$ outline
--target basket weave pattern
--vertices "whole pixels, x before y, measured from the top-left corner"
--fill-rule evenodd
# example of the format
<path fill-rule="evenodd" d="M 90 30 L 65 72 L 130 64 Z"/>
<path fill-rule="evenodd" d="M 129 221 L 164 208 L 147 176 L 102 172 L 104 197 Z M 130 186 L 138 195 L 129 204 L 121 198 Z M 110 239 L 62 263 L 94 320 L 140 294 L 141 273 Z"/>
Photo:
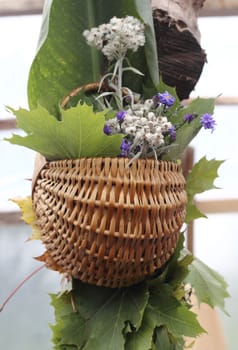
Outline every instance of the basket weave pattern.
<path fill-rule="evenodd" d="M 132 285 L 151 275 L 165 263 L 174 251 L 184 219 L 186 202 L 185 181 L 179 165 L 171 162 L 159 161 L 151 159 L 139 159 L 134 161 L 128 166 L 129 160 L 124 158 L 89 158 L 83 159 L 48 162 L 39 173 L 33 191 L 33 202 L 37 217 L 37 222 L 42 234 L 42 239 L 47 251 L 46 265 L 53 269 L 57 266 L 60 270 L 85 282 L 114 288 Z"/>

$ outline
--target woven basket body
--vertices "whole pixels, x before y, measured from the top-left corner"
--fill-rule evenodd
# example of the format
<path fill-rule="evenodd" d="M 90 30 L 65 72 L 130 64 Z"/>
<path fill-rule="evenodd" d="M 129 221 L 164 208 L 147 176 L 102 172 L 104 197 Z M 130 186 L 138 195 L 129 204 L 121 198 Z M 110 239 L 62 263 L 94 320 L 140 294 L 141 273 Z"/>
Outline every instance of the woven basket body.
<path fill-rule="evenodd" d="M 174 251 L 185 216 L 186 195 L 184 187 L 185 181 L 180 168 L 177 164 L 149 159 L 141 159 L 133 161 L 128 167 L 129 160 L 124 158 L 88 158 L 86 159 L 57 161 L 46 163 L 38 175 L 33 190 L 33 202 L 37 217 L 37 221 L 42 233 L 42 240 L 46 247 L 47 257 L 45 261 L 49 268 L 57 269 L 85 282 L 113 288 L 132 285 L 155 273 L 169 258 Z"/>

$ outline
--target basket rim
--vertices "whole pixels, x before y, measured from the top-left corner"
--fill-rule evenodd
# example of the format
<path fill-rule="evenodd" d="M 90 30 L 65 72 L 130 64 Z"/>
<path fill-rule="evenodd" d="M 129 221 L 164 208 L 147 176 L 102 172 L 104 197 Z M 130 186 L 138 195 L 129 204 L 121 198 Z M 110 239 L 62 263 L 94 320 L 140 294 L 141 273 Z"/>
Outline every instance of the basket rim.
<path fill-rule="evenodd" d="M 56 162 L 64 162 L 62 161 L 76 162 L 81 160 L 94 159 L 99 159 L 103 160 L 108 159 L 122 159 L 126 160 L 131 161 L 131 158 L 111 157 L 104 157 L 100 156 L 79 158 L 73 159 L 69 158 L 65 159 L 51 160 L 47 160 L 42 154 L 38 153 L 37 153 L 35 158 L 34 167 L 32 178 L 31 195 L 33 196 L 34 191 L 36 184 L 41 172 L 47 165 L 48 164 Z M 144 161 L 149 162 L 153 162 L 158 164 L 163 163 L 171 164 L 171 163 L 178 167 L 178 171 L 180 169 L 181 171 L 181 165 L 178 163 L 172 161 L 166 160 L 161 160 L 153 158 L 140 158 L 133 160 L 136 162 L 142 162 Z"/>

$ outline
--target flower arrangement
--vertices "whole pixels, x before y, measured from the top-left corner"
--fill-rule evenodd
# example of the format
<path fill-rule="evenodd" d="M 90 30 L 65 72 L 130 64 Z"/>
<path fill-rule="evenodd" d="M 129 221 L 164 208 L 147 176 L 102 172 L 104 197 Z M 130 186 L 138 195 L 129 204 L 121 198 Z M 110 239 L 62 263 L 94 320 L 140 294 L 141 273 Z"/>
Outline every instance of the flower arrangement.
<path fill-rule="evenodd" d="M 143 0 L 140 7 L 125 17 L 111 16 L 109 21 L 96 27 L 81 31 L 80 36 L 86 55 L 93 52 L 93 63 L 90 67 L 90 72 L 103 67 L 97 82 L 88 80 L 58 104 L 48 100 L 43 89 L 36 105 L 29 110 L 8 108 L 17 116 L 18 126 L 26 132 L 24 136 L 14 135 L 7 141 L 33 149 L 45 157 L 44 163 L 33 184 L 33 196 L 20 203 L 23 215 L 34 228 L 33 238 L 41 239 L 47 247 L 46 253 L 40 258 L 48 267 L 63 272 L 72 283 L 70 290 L 58 296 L 52 296 L 52 304 L 55 309 L 56 325 L 52 327 L 55 349 L 108 349 L 129 350 L 170 349 L 183 350 L 185 342 L 184 336 L 195 337 L 204 331 L 192 310 L 191 293 L 195 294 L 199 303 L 205 302 L 212 307 L 219 306 L 224 309 L 224 299 L 227 295 L 225 282 L 220 276 L 192 255 L 184 246 L 184 236 L 181 232 L 183 220 L 187 223 L 203 215 L 193 204 L 194 195 L 212 188 L 221 161 L 202 159 L 193 168 L 186 181 L 186 195 L 180 167 L 181 157 L 186 147 L 202 128 L 214 131 L 216 124 L 213 114 L 214 100 L 197 98 L 188 105 L 180 102 L 174 89 L 158 81 L 151 17 L 149 13 L 150 3 Z M 143 262 L 157 259 L 154 251 L 147 252 L 146 247 L 141 248 L 138 243 L 140 230 L 147 247 L 152 240 L 159 252 L 170 246 L 168 251 L 154 267 L 148 262 L 145 275 L 128 284 L 122 284 L 110 288 L 102 282 L 109 269 L 117 281 L 126 277 L 130 268 L 128 260 Z M 43 191 L 53 185 L 54 202 L 48 202 L 48 194 Z M 130 201 L 122 208 L 122 201 L 136 198 L 135 215 Z M 85 283 L 85 273 L 90 283 L 94 283 L 93 274 L 99 275 L 97 286 Z M 34 72 L 34 62 L 29 82 L 29 90 L 33 91 Z M 158 187 L 160 180 L 162 191 L 168 196 L 160 201 L 155 194 L 161 197 Z M 89 271 L 84 273 L 85 255 L 89 256 Z M 153 238 L 152 230 L 156 232 L 158 226 L 162 241 Z M 128 178 L 135 179 L 138 172 L 140 177 L 139 185 L 129 182 Z M 159 165 L 169 174 L 157 175 Z M 101 215 L 109 211 L 113 213 L 109 219 Z M 213 299 L 212 286 L 216 286 L 217 296 Z M 176 228 L 171 239 L 168 227 Z M 141 197 L 134 194 L 138 186 L 142 193 Z M 121 263 L 120 256 L 126 257 L 126 267 Z M 163 222 L 165 215 L 170 217 L 169 225 Z M 83 239 L 84 230 L 89 239 L 86 243 Z M 109 169 L 116 160 L 118 168 Z M 130 276 L 137 273 L 138 268 L 133 268 Z M 115 205 L 109 203 L 112 198 L 117 198 Z M 86 62 L 81 68 L 82 75 L 87 66 Z M 106 245 L 99 245 L 106 235 Z M 122 232 L 126 226 L 130 227 L 123 236 Z M 113 179 L 113 173 L 117 174 L 119 181 Z M 59 204 L 63 198 L 67 206 Z M 102 183 L 108 188 L 103 193 Z M 99 10 L 95 1 L 95 14 Z M 153 175 L 147 174 L 151 166 Z M 100 205 L 99 192 L 104 206 Z M 83 258 L 78 265 L 78 255 Z M 40 48 L 44 53 L 48 46 Z M 174 170 L 179 173 L 178 178 L 174 175 Z M 76 230 L 68 234 L 76 224 Z M 125 247 L 121 245 L 123 240 L 127 242 Z M 119 268 L 115 269 L 113 263 L 118 264 Z M 32 106 L 34 98 L 29 98 Z M 142 172 L 146 171 L 142 182 Z M 96 178 L 90 179 L 92 172 Z M 79 164 L 80 172 L 75 170 Z M 72 97 L 77 99 L 71 104 Z M 165 184 L 166 176 L 170 181 Z M 115 246 L 109 245 L 115 240 Z M 209 287 L 204 290 L 204 283 Z M 145 198 L 146 206 L 141 198 Z M 64 263 L 60 262 L 64 255 Z M 97 257 L 95 264 L 94 252 Z M 57 234 L 63 232 L 61 237 Z"/>
<path fill-rule="evenodd" d="M 185 122 L 191 123 L 194 119 L 198 117 L 198 114 L 185 114 L 181 122 L 176 121 L 177 108 L 170 112 L 169 108 L 174 105 L 176 98 L 167 91 L 155 94 L 151 99 L 142 100 L 126 87 L 122 86 L 124 70 L 130 70 L 137 74 L 142 74 L 131 66 L 126 57 L 128 50 L 137 51 L 139 47 L 145 45 L 144 25 L 141 21 L 131 16 L 123 18 L 113 17 L 108 24 L 104 24 L 90 30 L 86 30 L 83 34 L 90 46 L 94 46 L 99 50 L 101 50 L 103 54 L 113 66 L 113 72 L 105 75 L 101 80 L 101 84 L 107 79 L 108 88 L 112 88 L 113 92 L 106 92 L 101 94 L 98 99 L 111 95 L 115 100 L 118 110 L 115 117 L 108 120 L 105 124 L 104 129 L 104 133 L 108 135 L 121 134 L 125 135 L 120 146 L 121 151 L 120 156 L 133 158 L 154 156 L 156 159 L 167 150 L 169 149 L 176 140 L 176 130 L 182 127 Z M 216 123 L 212 115 L 208 113 L 205 113 L 200 116 L 200 123 L 206 129 L 210 129 L 213 131 Z M 122 66 L 126 60 L 128 67 Z M 174 118 L 176 124 L 171 124 Z"/>
<path fill-rule="evenodd" d="M 131 16 L 123 18 L 114 17 L 107 23 L 83 32 L 88 45 L 93 46 L 103 54 L 110 64 L 108 70 L 98 85 L 98 93 L 93 102 L 95 110 L 103 115 L 106 120 L 101 133 L 108 135 L 120 135 L 122 139 L 118 153 L 115 155 L 115 147 L 112 147 L 112 153 L 107 155 L 127 157 L 134 159 L 139 158 L 148 158 L 178 160 L 187 145 L 202 127 L 206 129 L 214 130 L 216 122 L 212 114 L 215 102 L 211 99 L 198 99 L 188 107 L 181 106 L 175 92 L 171 93 L 166 90 L 156 93 L 148 99 L 138 93 L 123 85 L 124 75 L 128 71 L 138 75 L 144 75 L 139 70 L 132 66 L 127 57 L 129 49 L 134 52 L 145 45 L 144 24 L 139 20 Z M 77 141 L 77 132 L 83 134 L 84 130 L 80 130 L 80 124 L 75 129 L 74 144 L 63 145 L 69 150 L 62 150 L 59 155 L 58 143 L 62 144 L 64 135 L 59 135 L 59 140 L 54 146 L 51 138 L 54 131 L 48 135 L 36 125 L 44 122 L 40 120 L 47 111 L 39 110 L 39 114 L 35 116 L 35 124 L 25 129 L 29 136 L 25 137 L 14 136 L 10 141 L 33 149 L 46 156 L 50 160 L 54 159 L 75 158 L 82 157 L 84 154 L 74 153 L 73 148 L 79 148 L 79 143 L 84 146 L 79 136 Z M 79 118 L 83 113 L 83 109 L 87 110 L 87 114 L 94 116 L 94 111 L 83 105 L 85 99 L 81 97 L 78 107 Z M 27 114 L 31 117 L 31 112 L 14 111 L 18 118 L 20 124 L 23 116 L 25 119 Z M 61 127 L 64 120 L 63 111 L 59 121 L 51 121 L 52 127 Z M 45 151 L 45 143 L 50 144 L 52 154 L 48 155 Z M 102 150 L 106 143 L 103 137 L 97 145 Z M 65 135 L 69 126 L 65 125 L 62 131 Z M 104 156 L 103 152 L 90 155 Z M 87 116 L 89 125 L 91 119 Z M 186 139 L 181 142 L 181 137 Z M 172 89 L 164 86 L 164 89 Z M 20 125 L 24 130 L 24 125 Z M 53 138 L 57 138 L 57 133 Z M 117 142 L 119 138 L 114 138 Z M 95 133 L 99 132 L 98 128 Z"/>

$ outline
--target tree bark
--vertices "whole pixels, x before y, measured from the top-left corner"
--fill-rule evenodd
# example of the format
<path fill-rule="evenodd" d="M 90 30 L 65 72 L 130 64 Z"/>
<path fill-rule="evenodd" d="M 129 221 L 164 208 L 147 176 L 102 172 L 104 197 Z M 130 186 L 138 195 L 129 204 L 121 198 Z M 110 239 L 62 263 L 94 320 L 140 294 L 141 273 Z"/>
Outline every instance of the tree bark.
<path fill-rule="evenodd" d="M 199 11 L 203 5 L 205 0 L 152 0 L 153 13 L 158 53 L 159 67 L 162 79 L 167 84 L 176 87 L 177 93 L 180 99 L 188 98 L 191 92 L 194 88 L 201 75 L 206 58 L 206 54 L 200 45 L 200 33 L 197 22 Z"/>

